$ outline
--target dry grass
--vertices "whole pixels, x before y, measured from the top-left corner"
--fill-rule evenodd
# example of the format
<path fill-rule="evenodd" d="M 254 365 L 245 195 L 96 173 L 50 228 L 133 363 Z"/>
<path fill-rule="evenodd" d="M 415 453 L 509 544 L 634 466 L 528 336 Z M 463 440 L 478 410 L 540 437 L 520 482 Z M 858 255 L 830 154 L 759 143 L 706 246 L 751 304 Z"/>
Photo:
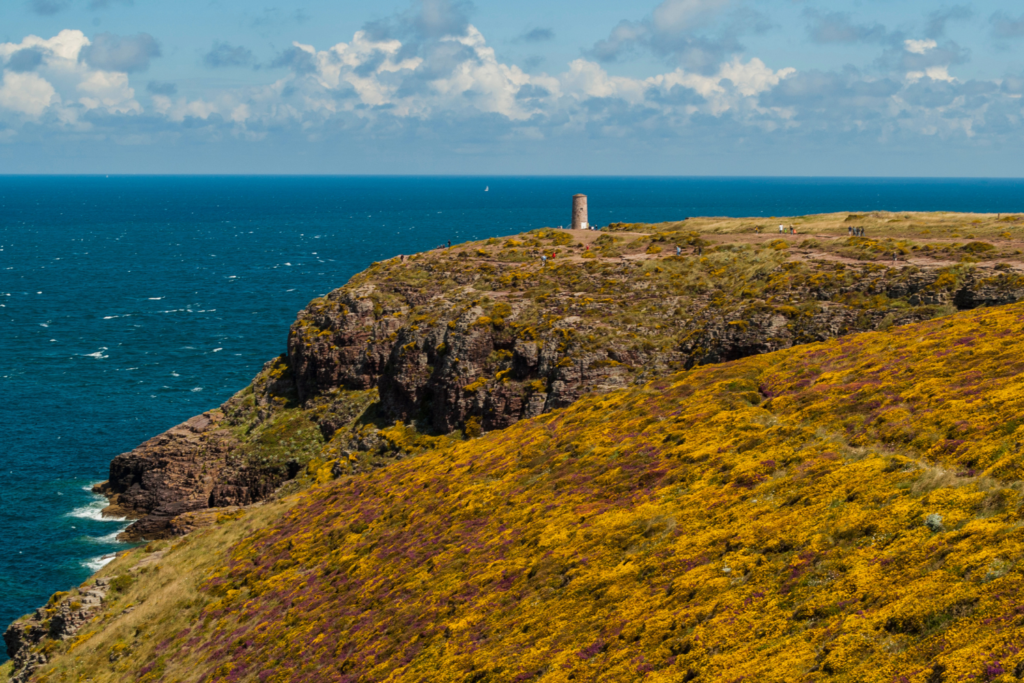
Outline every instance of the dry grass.
<path fill-rule="evenodd" d="M 226 515 L 221 523 L 196 531 L 181 539 L 159 542 L 120 553 L 116 560 L 94 576 L 112 578 L 129 573 L 140 577 L 123 593 L 110 592 L 102 613 L 81 631 L 77 639 L 61 645 L 65 656 L 57 657 L 52 665 L 40 670 L 37 681 L 87 680 L 96 683 L 144 680 L 180 680 L 190 677 L 190 672 L 178 669 L 179 663 L 174 657 L 166 658 L 163 673 L 151 678 L 137 676 L 144 663 L 150 659 L 156 646 L 195 622 L 213 597 L 200 589 L 214 570 L 226 561 L 228 549 L 254 532 L 273 523 L 292 507 L 296 499 L 291 497 L 255 506 L 236 518 Z M 1 680 L 6 680 L 7 669 L 0 668 Z"/>
<path fill-rule="evenodd" d="M 794 226 L 800 234 L 816 234 L 846 236 L 848 226 L 864 227 L 868 237 L 956 238 L 969 239 L 1024 239 L 1024 216 L 1013 214 L 985 214 L 942 212 L 891 212 L 880 211 L 864 213 L 843 212 L 792 217 L 744 218 L 704 217 L 688 219 L 682 222 L 658 224 L 655 228 L 659 231 L 670 230 L 683 230 L 715 234 L 752 233 L 756 227 L 761 227 L 765 234 L 777 234 L 778 225 Z"/>

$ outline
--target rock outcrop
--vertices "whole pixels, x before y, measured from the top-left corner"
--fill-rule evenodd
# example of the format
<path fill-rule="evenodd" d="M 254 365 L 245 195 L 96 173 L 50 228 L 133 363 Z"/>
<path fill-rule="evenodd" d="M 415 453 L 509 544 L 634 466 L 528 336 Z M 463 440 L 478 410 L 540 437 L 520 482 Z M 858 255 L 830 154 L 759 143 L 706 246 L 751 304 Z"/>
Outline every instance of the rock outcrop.
<path fill-rule="evenodd" d="M 106 514 L 141 518 L 130 526 L 123 535 L 124 540 L 156 539 L 173 533 L 172 520 L 182 514 L 211 507 L 245 505 L 263 499 L 288 478 L 287 467 L 252 467 L 243 462 L 239 452 L 241 444 L 231 431 L 222 427 L 223 412 L 215 411 L 197 416 L 144 443 L 132 451 L 116 456 L 110 466 L 109 479 L 93 489 L 111 500 Z"/>
<path fill-rule="evenodd" d="M 72 595 L 57 594 L 58 599 L 45 607 L 40 608 L 28 619 L 12 623 L 3 634 L 7 652 L 13 663 L 13 671 L 9 679 L 10 683 L 27 683 L 36 669 L 47 662 L 47 655 L 35 648 L 43 639 L 68 640 L 77 634 L 79 630 L 101 607 L 109 588 L 109 579 L 96 579 L 91 586 Z"/>

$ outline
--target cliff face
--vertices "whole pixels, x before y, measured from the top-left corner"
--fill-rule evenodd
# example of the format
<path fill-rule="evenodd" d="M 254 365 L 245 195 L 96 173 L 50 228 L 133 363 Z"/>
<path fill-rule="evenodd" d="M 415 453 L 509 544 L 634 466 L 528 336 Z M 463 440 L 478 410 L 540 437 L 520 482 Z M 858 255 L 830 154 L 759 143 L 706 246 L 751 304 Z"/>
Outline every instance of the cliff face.
<path fill-rule="evenodd" d="M 348 470 L 366 469 L 414 452 L 381 440 L 373 432 L 397 420 L 413 425 L 421 434 L 446 434 L 459 430 L 472 436 L 567 406 L 583 396 L 622 388 L 689 367 L 737 359 L 847 334 L 921 321 L 960 308 L 1009 303 L 1024 297 L 1024 279 L 1008 268 L 917 265 L 836 260 L 832 253 L 804 242 L 710 243 L 698 234 L 654 231 L 614 233 L 542 231 L 374 264 L 344 287 L 312 302 L 291 327 L 285 356 L 269 363 L 250 387 L 222 406 L 164 433 L 112 462 L 109 481 L 99 490 L 112 497 L 111 511 L 143 517 L 125 534 L 130 538 L 157 538 L 173 532 L 172 520 L 181 513 L 211 507 L 248 504 L 264 498 L 318 454 L 348 453 Z M 667 246 L 675 242 L 688 245 L 680 257 Z M 546 265 L 534 259 L 540 252 L 550 256 Z"/>
<path fill-rule="evenodd" d="M 385 264 L 372 271 L 358 292 L 337 290 L 303 311 L 291 330 L 287 353 L 301 401 L 339 389 L 378 387 L 383 414 L 392 419 L 423 422 L 436 432 L 450 432 L 475 419 L 484 430 L 504 428 L 521 419 L 569 405 L 586 393 L 616 388 L 669 371 L 748 356 L 850 333 L 922 320 L 949 310 L 1013 302 L 1024 296 L 1024 280 L 998 272 L 964 273 L 955 281 L 939 269 L 881 269 L 815 264 L 790 270 L 784 259 L 730 292 L 731 282 L 694 286 L 682 278 L 706 264 L 685 259 L 651 259 L 625 266 L 573 262 L 523 274 L 523 266 L 465 260 L 445 263 L 426 259 L 405 264 Z M 422 278 L 438 284 L 417 290 L 416 297 L 394 280 Z M 534 278 L 536 289 L 496 288 L 517 278 Z M 468 291 L 446 294 L 444 282 Z"/>
<path fill-rule="evenodd" d="M 415 680 L 468 681 L 855 681 L 869 683 L 1015 680 L 1024 669 L 1020 597 L 1024 587 L 1020 440 L 1024 439 L 1024 344 L 1019 337 L 1024 311 L 1021 304 L 964 312 L 921 323 L 691 369 L 617 391 L 584 396 L 573 404 L 476 438 L 453 440 L 385 468 L 353 475 L 335 473 L 341 458 L 311 460 L 303 472 L 311 486 L 302 493 L 223 515 L 212 527 L 125 553 L 102 573 L 112 587 L 99 611 L 68 642 L 44 636 L 23 657 L 46 653 L 36 680 L 227 682 Z M 408 426 L 380 428 L 378 438 L 397 444 L 417 437 Z M 43 626 L 28 619 L 19 632 Z"/>

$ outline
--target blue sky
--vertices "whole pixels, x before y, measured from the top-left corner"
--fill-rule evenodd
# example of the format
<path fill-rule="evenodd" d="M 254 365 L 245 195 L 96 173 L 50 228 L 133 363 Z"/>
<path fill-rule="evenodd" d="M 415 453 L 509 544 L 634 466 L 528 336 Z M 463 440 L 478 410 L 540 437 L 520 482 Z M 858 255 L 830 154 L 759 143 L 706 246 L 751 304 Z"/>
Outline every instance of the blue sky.
<path fill-rule="evenodd" d="M 333 173 L 1020 176 L 1024 137 L 1024 5 L 1000 0 L 945 4 L 891 0 L 726 0 L 465 2 L 437 0 L 359 2 L 312 0 L 287 5 L 226 0 L 6 0 L 0 13 L 0 173 Z"/>

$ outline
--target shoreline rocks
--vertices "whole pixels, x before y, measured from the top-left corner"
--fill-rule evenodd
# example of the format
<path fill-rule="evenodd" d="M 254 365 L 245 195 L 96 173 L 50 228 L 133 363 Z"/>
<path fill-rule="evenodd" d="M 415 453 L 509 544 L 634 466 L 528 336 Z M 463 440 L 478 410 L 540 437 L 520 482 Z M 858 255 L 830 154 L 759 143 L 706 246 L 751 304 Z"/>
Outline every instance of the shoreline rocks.
<path fill-rule="evenodd" d="M 93 585 L 74 594 L 62 596 L 56 604 L 40 608 L 27 620 L 14 622 L 5 630 L 3 637 L 7 653 L 14 665 L 9 683 L 28 683 L 34 671 L 48 661 L 45 653 L 37 651 L 34 647 L 45 638 L 67 640 L 75 636 L 81 628 L 103 604 L 109 589 L 109 579 L 94 579 Z"/>

